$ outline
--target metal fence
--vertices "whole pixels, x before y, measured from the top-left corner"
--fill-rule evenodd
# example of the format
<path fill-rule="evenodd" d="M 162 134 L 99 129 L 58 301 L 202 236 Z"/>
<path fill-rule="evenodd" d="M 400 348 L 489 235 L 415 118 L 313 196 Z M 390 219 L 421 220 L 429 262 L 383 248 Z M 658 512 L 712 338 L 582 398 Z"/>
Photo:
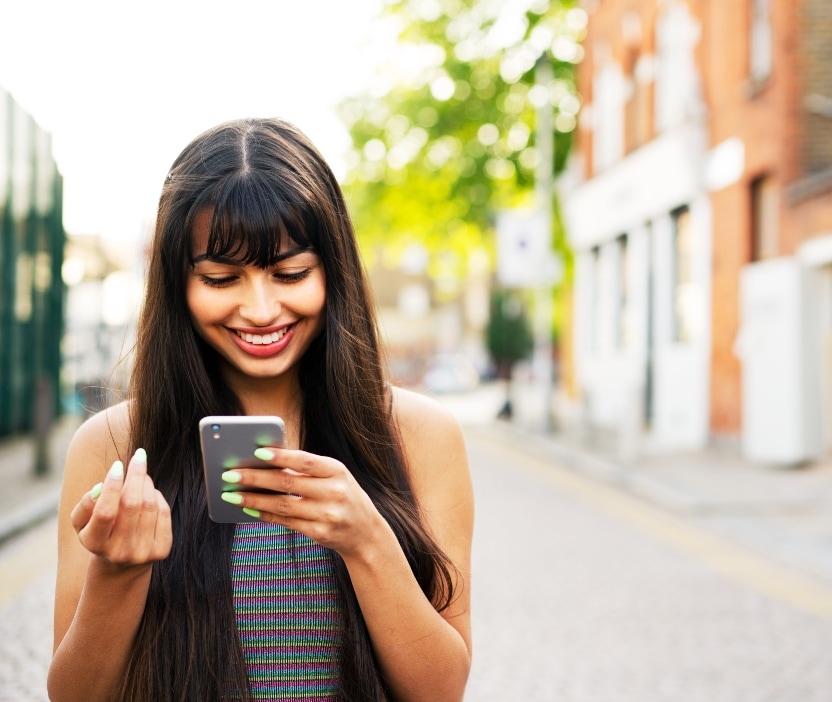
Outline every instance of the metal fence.
<path fill-rule="evenodd" d="M 38 431 L 61 411 L 59 397 L 65 289 L 61 274 L 65 236 L 62 218 L 63 181 L 52 154 L 51 136 L 34 121 L 7 92 L 0 88 L 0 437 L 20 432 Z"/>

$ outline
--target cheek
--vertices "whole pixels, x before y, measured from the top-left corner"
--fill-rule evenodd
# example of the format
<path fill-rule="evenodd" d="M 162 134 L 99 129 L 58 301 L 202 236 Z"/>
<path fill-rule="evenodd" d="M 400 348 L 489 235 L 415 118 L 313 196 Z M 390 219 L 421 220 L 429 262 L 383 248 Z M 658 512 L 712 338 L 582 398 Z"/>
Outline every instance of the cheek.
<path fill-rule="evenodd" d="M 322 279 L 317 278 L 308 281 L 308 285 L 304 285 L 296 291 L 295 308 L 308 317 L 323 316 L 326 299 L 326 290 Z"/>
<path fill-rule="evenodd" d="M 315 333 L 317 334 L 324 330 L 326 318 L 326 299 L 325 294 L 320 293 L 315 300 L 315 311 L 313 316 L 317 317 L 315 328 Z"/>
<path fill-rule="evenodd" d="M 200 316 L 201 302 L 198 289 L 197 290 L 191 281 L 186 286 L 185 295 L 186 307 L 192 319 L 194 320 Z"/>
<path fill-rule="evenodd" d="M 316 290 L 309 296 L 309 304 L 311 314 L 323 315 L 326 301 L 325 291 L 321 288 Z"/>
<path fill-rule="evenodd" d="M 193 324 L 198 328 L 217 316 L 219 309 L 217 304 L 217 300 L 212 297 L 206 287 L 196 282 L 191 282 L 186 287 L 186 306 Z"/>

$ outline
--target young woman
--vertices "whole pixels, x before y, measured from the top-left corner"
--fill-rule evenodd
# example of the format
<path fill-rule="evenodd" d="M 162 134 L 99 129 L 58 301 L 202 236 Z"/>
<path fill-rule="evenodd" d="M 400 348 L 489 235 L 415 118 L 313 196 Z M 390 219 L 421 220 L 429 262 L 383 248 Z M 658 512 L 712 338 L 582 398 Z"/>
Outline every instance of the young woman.
<path fill-rule="evenodd" d="M 129 399 L 91 418 L 77 431 L 68 454 L 60 511 L 54 655 L 47 683 L 51 700 L 132 700 L 154 702 L 173 700 L 461 700 L 471 661 L 469 575 L 474 502 L 463 439 L 456 421 L 432 400 L 385 383 L 371 301 L 343 196 L 330 169 L 303 134 L 279 120 L 242 120 L 221 125 L 197 137 L 175 161 L 162 191 L 150 257 Z M 286 423 L 286 445 L 256 452 L 263 468 L 231 469 L 222 478 L 240 489 L 239 505 L 257 522 L 219 525 L 208 518 L 198 435 L 199 419 L 216 414 L 280 415 Z"/>

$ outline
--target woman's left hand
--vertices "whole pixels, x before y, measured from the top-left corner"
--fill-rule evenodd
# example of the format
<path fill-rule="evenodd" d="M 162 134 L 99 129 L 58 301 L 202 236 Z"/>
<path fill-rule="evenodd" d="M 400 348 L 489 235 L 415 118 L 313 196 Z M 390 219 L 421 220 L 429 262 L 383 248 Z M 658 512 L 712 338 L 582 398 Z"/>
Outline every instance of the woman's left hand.
<path fill-rule="evenodd" d="M 320 545 L 334 550 L 344 557 L 356 555 L 358 549 L 370 543 L 373 535 L 379 533 L 378 526 L 386 523 L 368 496 L 343 463 L 335 459 L 297 450 L 269 447 L 256 450 L 255 455 L 263 462 L 264 468 L 236 468 L 223 474 L 223 479 L 239 488 L 239 492 L 232 493 L 242 500 L 240 504 L 247 513 L 267 522 L 279 524 L 302 533 Z M 246 491 L 248 487 L 272 491 L 277 494 Z"/>

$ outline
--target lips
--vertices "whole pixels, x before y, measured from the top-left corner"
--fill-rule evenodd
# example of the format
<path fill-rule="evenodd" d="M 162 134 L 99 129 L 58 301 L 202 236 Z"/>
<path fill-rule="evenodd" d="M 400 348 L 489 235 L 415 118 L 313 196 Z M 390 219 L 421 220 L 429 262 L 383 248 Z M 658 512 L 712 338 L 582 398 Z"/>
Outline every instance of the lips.
<path fill-rule="evenodd" d="M 265 333 L 255 333 L 234 329 L 229 329 L 232 333 L 232 338 L 240 349 L 250 355 L 259 356 L 270 356 L 279 353 L 287 346 L 293 335 L 295 324 L 293 324 Z"/>
<path fill-rule="evenodd" d="M 280 340 L 288 331 L 289 327 L 285 327 L 282 329 L 265 335 L 248 333 L 234 330 L 237 335 L 244 340 L 249 343 L 257 345 L 264 345 L 274 343 Z"/>

